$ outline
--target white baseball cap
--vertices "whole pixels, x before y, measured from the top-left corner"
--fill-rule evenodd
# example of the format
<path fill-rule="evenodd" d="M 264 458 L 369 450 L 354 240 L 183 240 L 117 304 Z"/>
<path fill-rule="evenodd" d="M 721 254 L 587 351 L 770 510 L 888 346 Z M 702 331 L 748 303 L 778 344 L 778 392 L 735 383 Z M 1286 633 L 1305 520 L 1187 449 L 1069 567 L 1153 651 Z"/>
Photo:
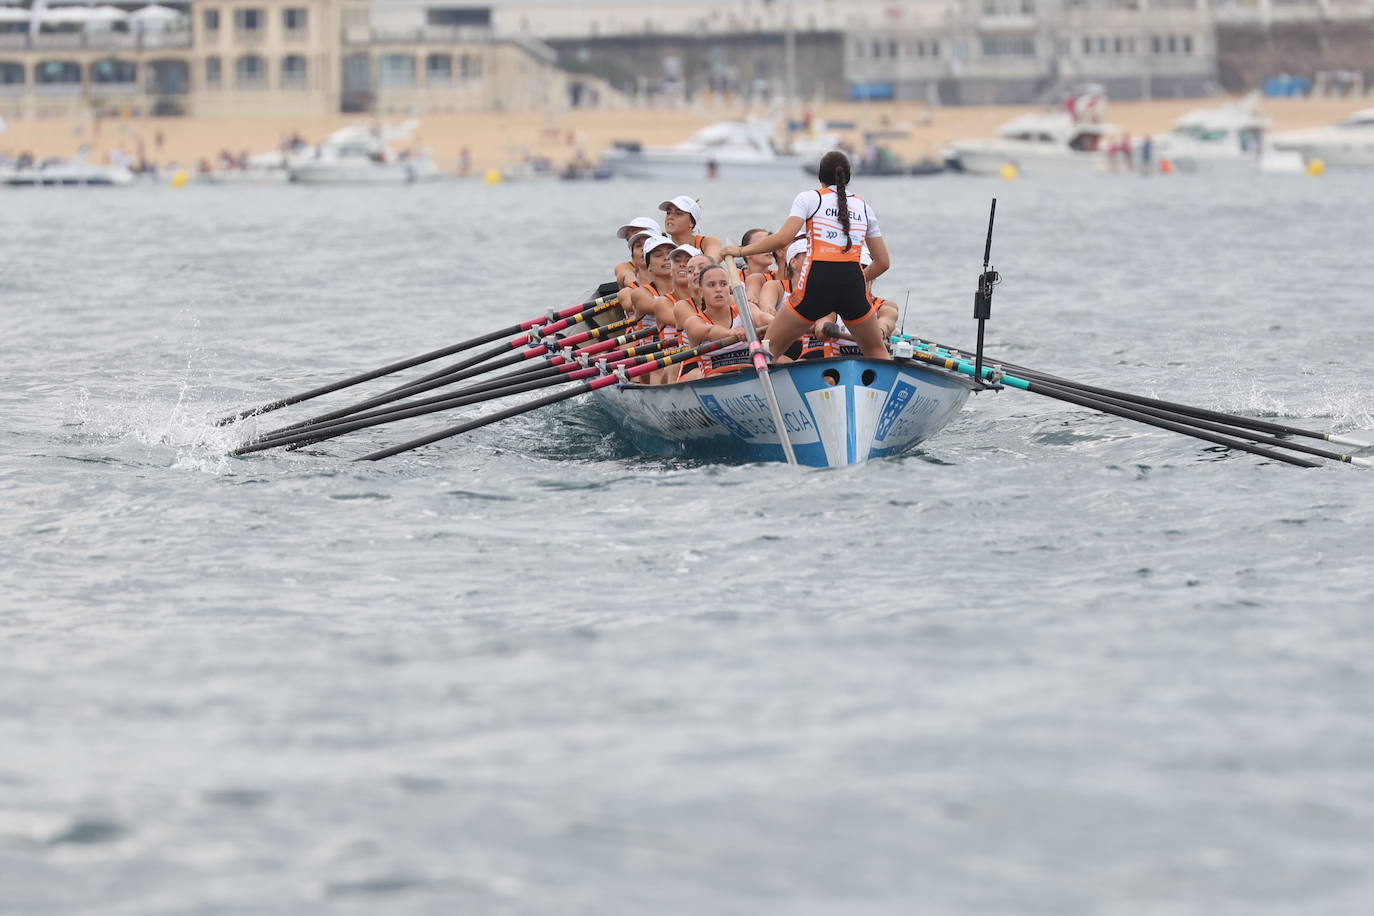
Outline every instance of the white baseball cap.
<path fill-rule="evenodd" d="M 797 254 L 806 254 L 809 248 L 807 240 L 803 238 L 794 241 L 788 246 L 785 257 L 785 262 L 790 262 Z"/>
<path fill-rule="evenodd" d="M 661 227 L 655 219 L 648 217 L 637 217 L 619 228 L 616 236 L 621 239 L 626 239 L 638 230 L 648 230 L 657 235 L 663 234 Z"/>
<path fill-rule="evenodd" d="M 695 223 L 699 224 L 701 219 L 701 206 L 694 198 L 684 195 L 660 202 L 659 209 L 666 212 L 671 206 L 690 214 Z"/>
<path fill-rule="evenodd" d="M 650 230 L 641 230 L 628 238 L 627 240 L 631 248 L 638 241 L 643 240 L 647 241 L 647 239 L 656 237 L 660 234 Z"/>
<path fill-rule="evenodd" d="M 689 244 L 683 244 L 675 247 L 670 253 L 670 257 L 680 252 L 684 252 L 690 257 L 695 257 L 702 254 L 701 250 Z"/>
<path fill-rule="evenodd" d="M 649 255 L 652 251 L 665 246 L 670 247 L 674 247 L 673 241 L 669 238 L 659 235 L 655 235 L 645 241 L 643 249 L 643 256 L 647 264 Z"/>

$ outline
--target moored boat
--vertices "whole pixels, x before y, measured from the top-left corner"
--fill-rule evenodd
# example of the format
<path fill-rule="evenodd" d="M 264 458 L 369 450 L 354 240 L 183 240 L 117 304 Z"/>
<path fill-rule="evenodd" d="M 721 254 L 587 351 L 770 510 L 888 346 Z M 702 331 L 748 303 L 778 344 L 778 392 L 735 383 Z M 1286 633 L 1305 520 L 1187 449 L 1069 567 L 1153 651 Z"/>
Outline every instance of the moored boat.
<path fill-rule="evenodd" d="M 959 411 L 976 384 L 963 376 L 913 361 L 854 357 L 811 360 L 773 365 L 771 375 L 788 436 L 799 463 L 815 467 L 843 466 L 906 453 L 941 430 Z M 724 375 L 663 385 L 621 384 L 594 392 L 600 406 L 620 424 L 624 433 L 637 448 L 654 455 L 749 461 L 784 461 L 782 445 L 756 372 L 746 369 Z"/>

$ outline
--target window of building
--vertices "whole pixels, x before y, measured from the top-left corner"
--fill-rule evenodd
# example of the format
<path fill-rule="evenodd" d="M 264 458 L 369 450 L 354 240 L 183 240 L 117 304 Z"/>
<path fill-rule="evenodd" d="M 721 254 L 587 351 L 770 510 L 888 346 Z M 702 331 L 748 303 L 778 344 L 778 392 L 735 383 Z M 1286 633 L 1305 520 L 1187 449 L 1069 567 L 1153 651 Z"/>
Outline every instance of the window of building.
<path fill-rule="evenodd" d="M 1093 44 L 1091 37 L 1084 37 L 1082 40 L 1082 51 L 1084 55 L 1091 55 Z"/>
<path fill-rule="evenodd" d="M 872 55 L 875 59 L 883 56 L 883 43 L 878 40 L 873 40 L 871 48 Z"/>
<path fill-rule="evenodd" d="M 131 62 L 114 60 L 103 60 L 90 64 L 90 78 L 93 83 L 102 84 L 128 84 L 137 82 L 137 66 Z"/>
<path fill-rule="evenodd" d="M 982 5 L 982 11 L 985 16 L 996 16 L 998 13 L 998 5 L 997 0 L 983 0 Z"/>
<path fill-rule="evenodd" d="M 1124 49 L 1124 39 L 1120 37 L 1115 37 L 1113 48 L 1115 53 L 1119 55 L 1123 53 Z"/>
<path fill-rule="evenodd" d="M 40 84 L 81 84 L 81 68 L 78 63 L 71 61 L 43 61 L 36 66 L 35 73 L 36 82 Z"/>
<path fill-rule="evenodd" d="M 308 10 L 304 8 L 287 8 L 282 11 L 283 26 L 287 33 L 302 33 L 308 28 Z"/>
<path fill-rule="evenodd" d="M 241 32 L 254 32 L 263 30 L 265 18 L 262 9 L 252 8 L 240 8 L 234 10 L 234 19 L 235 29 Z"/>
<path fill-rule="evenodd" d="M 205 32 L 217 32 L 220 27 L 220 12 L 216 9 L 208 9 L 203 12 L 202 19 Z"/>
<path fill-rule="evenodd" d="M 1170 55 L 1176 53 L 1177 45 L 1176 36 L 1170 35 L 1167 40 L 1167 50 Z"/>
<path fill-rule="evenodd" d="M 1184 54 L 1192 55 L 1193 51 L 1193 40 L 1191 36 L 1182 36 L 1182 50 Z"/>
<path fill-rule="evenodd" d="M 1108 41 L 1106 37 L 1099 37 L 1097 40 L 1097 52 L 1100 54 L 1106 54 L 1108 51 Z"/>
<path fill-rule="evenodd" d="M 895 40 L 889 40 L 887 50 L 888 56 L 894 59 L 898 58 L 898 42 Z"/>
<path fill-rule="evenodd" d="M 205 61 L 205 85 L 207 89 L 220 89 L 222 76 L 221 71 L 221 59 L 217 57 L 207 57 Z"/>
<path fill-rule="evenodd" d="M 263 89 L 266 85 L 266 64 L 265 59 L 256 55 L 250 54 L 239 57 L 236 62 L 235 69 L 236 87 L 240 89 Z"/>
<path fill-rule="evenodd" d="M 1032 16 L 1035 14 L 1035 0 L 1020 0 L 1020 10 L 1023 15 Z"/>
<path fill-rule="evenodd" d="M 938 58 L 940 55 L 940 44 L 939 40 L 932 39 L 929 46 L 930 50 L 930 56 Z"/>
<path fill-rule="evenodd" d="M 853 56 L 857 59 L 862 59 L 865 55 L 866 42 L 856 40 L 853 44 Z"/>
<path fill-rule="evenodd" d="M 1152 36 L 1151 41 L 1152 52 L 1156 55 L 1161 54 L 1163 45 L 1160 36 Z"/>
<path fill-rule="evenodd" d="M 452 85 L 452 55 L 445 53 L 432 53 L 427 56 L 426 63 L 426 84 L 433 88 L 444 88 Z"/>
<path fill-rule="evenodd" d="M 283 58 L 281 68 L 281 86 L 285 89 L 302 89 L 307 88 L 308 80 L 307 61 L 305 57 L 300 55 L 290 55 Z"/>
<path fill-rule="evenodd" d="M 426 10 L 426 20 L 428 25 L 435 26 L 466 26 L 489 27 L 491 23 L 491 7 L 455 8 L 432 7 Z"/>
<path fill-rule="evenodd" d="M 26 83 L 25 67 L 20 63 L 4 61 L 0 61 L 0 85 L 21 86 Z"/>
<path fill-rule="evenodd" d="M 473 79 L 480 78 L 482 74 L 482 63 L 481 58 L 475 55 L 464 54 L 460 60 L 460 74 L 463 79 Z"/>
<path fill-rule="evenodd" d="M 416 84 L 416 61 L 414 56 L 407 54 L 388 54 L 382 56 L 380 62 L 380 86 L 384 88 L 400 89 L 405 88 L 414 88 Z"/>
<path fill-rule="evenodd" d="M 984 57 L 1019 57 L 1034 56 L 1036 52 L 1034 38 L 1027 36 L 984 36 L 981 40 L 981 49 Z"/>

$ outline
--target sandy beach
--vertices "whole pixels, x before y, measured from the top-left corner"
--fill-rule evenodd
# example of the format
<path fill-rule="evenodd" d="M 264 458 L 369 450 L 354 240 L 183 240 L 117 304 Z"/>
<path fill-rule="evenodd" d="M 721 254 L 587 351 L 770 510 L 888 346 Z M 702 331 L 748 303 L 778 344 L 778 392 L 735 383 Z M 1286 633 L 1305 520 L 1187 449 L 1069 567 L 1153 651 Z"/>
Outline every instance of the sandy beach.
<path fill-rule="evenodd" d="M 573 159 L 580 150 L 592 157 L 617 140 L 637 140 L 647 144 L 672 144 L 703 125 L 747 112 L 738 106 L 723 105 L 677 109 L 600 109 L 561 113 L 468 113 L 423 116 L 416 137 L 445 172 L 458 173 L 466 148 L 470 175 L 515 166 L 530 156 L 544 156 L 560 166 Z M 319 118 L 260 118 L 229 120 L 198 118 L 150 118 L 10 121 L 0 139 L 0 151 L 13 155 L 26 150 L 40 157 L 72 155 L 83 143 L 91 145 L 99 157 L 118 147 L 136 157 L 141 143 L 147 157 L 162 166 L 194 167 L 202 159 L 213 160 L 221 150 L 263 152 L 277 148 L 282 139 L 296 132 L 315 143 L 340 126 L 365 120 L 349 114 Z M 984 106 L 929 108 L 922 103 L 821 104 L 812 109 L 815 118 L 855 122 L 848 138 L 857 145 L 859 130 L 910 125 L 906 138 L 885 141 L 895 152 L 911 159 L 935 154 L 950 140 L 991 136 L 1000 124 L 1032 108 L 1028 106 Z M 1226 98 L 1110 103 L 1106 118 L 1136 136 L 1167 130 L 1174 120 L 1191 109 L 1225 103 Z M 1365 99 L 1266 99 L 1261 102 L 1277 130 L 1329 124 L 1368 104 Z M 399 123 L 404 117 L 385 117 L 386 123 Z"/>

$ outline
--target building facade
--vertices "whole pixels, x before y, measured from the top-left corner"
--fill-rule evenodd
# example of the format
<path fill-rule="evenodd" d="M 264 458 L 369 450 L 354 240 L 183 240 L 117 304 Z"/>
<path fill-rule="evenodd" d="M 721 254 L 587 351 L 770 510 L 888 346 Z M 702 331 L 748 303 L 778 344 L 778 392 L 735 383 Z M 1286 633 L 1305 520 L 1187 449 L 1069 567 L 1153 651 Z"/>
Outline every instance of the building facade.
<path fill-rule="evenodd" d="M 490 26 L 432 25 L 423 16 L 379 26 L 368 0 L 200 0 L 174 7 L 181 16 L 153 24 L 128 23 L 101 29 L 87 27 L 33 28 L 27 23 L 5 22 L 0 33 L 0 118 L 78 117 L 89 113 L 116 115 L 190 115 L 215 117 L 328 115 L 342 111 L 404 113 L 545 109 L 573 104 L 612 104 L 618 96 L 594 76 L 569 74 L 558 68 L 555 51 L 529 36 L 499 36 Z"/>

